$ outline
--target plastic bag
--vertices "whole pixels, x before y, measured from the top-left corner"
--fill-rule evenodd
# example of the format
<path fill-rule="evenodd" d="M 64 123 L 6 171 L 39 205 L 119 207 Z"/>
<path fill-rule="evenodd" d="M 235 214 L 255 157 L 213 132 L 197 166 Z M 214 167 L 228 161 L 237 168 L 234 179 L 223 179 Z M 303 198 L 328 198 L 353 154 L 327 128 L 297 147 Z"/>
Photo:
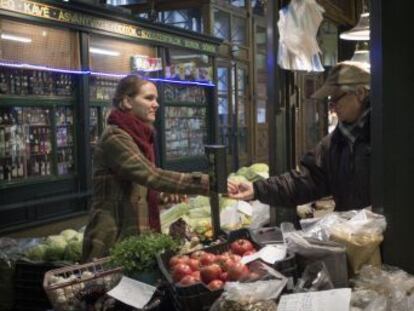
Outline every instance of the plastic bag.
<path fill-rule="evenodd" d="M 357 274 L 363 265 L 367 264 L 377 266 L 381 266 L 381 259 L 379 246 L 383 240 L 383 233 L 386 227 L 386 221 L 384 216 L 372 212 L 366 209 L 362 210 L 349 220 L 337 224 L 330 228 L 330 239 L 346 246 L 348 261 L 350 268 L 350 272 Z"/>
<path fill-rule="evenodd" d="M 413 307 L 414 277 L 395 267 L 385 266 L 382 269 L 367 265 L 362 268 L 358 277 L 352 279 L 355 289 L 351 302 L 353 306 L 359 307 L 364 311 L 411 311 Z"/>
<path fill-rule="evenodd" d="M 257 261 L 254 267 L 250 266 L 251 271 L 262 272 L 262 279 L 255 282 L 244 283 L 238 282 L 226 282 L 223 293 L 220 297 L 211 307 L 209 311 L 277 311 L 277 306 L 274 300 L 278 298 L 287 283 L 287 278 L 268 266 Z"/>
<path fill-rule="evenodd" d="M 379 246 L 383 239 L 383 233 L 386 228 L 386 221 L 384 216 L 379 214 L 374 213 L 368 208 L 358 211 L 351 211 L 340 213 L 333 213 L 314 221 L 308 220 L 301 222 L 305 237 L 315 238 L 324 241 L 330 240 L 340 243 L 346 247 L 350 272 L 353 274 L 357 274 L 359 270 L 363 265 L 368 264 L 377 266 L 381 265 L 381 259 Z"/>
<path fill-rule="evenodd" d="M 289 70 L 295 70 L 316 71 L 320 72 L 324 70 L 320 60 L 319 53 L 321 52 L 316 39 L 318 29 L 323 19 L 322 13 L 325 11 L 315 0 L 292 0 L 290 4 L 279 11 L 279 20 L 278 24 L 280 39 L 279 38 L 278 64 L 283 68 Z"/>
<path fill-rule="evenodd" d="M 323 261 L 317 261 L 307 266 L 304 271 L 302 277 L 298 280 L 297 284 L 294 289 L 294 293 L 309 292 L 316 291 L 329 290 L 334 288 L 334 287 L 330 278 L 329 273 Z"/>
<path fill-rule="evenodd" d="M 296 254 L 296 259 L 300 270 L 304 269 L 309 265 L 315 262 L 322 261 L 325 265 L 335 288 L 339 288 L 348 287 L 348 272 L 347 265 L 346 250 L 344 246 L 331 241 L 321 241 L 303 237 L 300 232 L 294 232 L 289 235 L 287 241 L 288 249 Z"/>
<path fill-rule="evenodd" d="M 250 202 L 253 208 L 252 211 L 252 221 L 249 227 L 251 229 L 257 229 L 262 227 L 270 222 L 270 206 L 266 204 L 261 203 L 260 201 L 256 200 L 257 201 Z"/>

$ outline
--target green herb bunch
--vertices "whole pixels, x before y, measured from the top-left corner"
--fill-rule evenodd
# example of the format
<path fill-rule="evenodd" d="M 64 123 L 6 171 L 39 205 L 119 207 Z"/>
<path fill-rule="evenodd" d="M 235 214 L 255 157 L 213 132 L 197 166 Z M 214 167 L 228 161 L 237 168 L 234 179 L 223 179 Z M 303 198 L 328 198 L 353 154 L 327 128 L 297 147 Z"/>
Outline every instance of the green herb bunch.
<path fill-rule="evenodd" d="M 168 235 L 152 232 L 146 232 L 139 235 L 129 237 L 114 246 L 110 251 L 111 260 L 110 261 L 111 265 L 116 266 L 120 266 L 124 268 L 124 274 L 128 276 L 132 276 L 135 274 L 146 271 L 151 271 L 156 269 L 156 253 L 163 251 L 177 251 L 180 243 Z"/>

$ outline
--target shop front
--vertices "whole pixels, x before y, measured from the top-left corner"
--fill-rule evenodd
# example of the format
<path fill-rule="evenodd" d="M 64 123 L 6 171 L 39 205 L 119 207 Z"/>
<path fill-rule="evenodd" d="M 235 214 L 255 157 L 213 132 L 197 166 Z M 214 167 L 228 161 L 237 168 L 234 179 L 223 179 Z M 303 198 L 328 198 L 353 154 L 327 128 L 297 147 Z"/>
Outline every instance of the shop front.
<path fill-rule="evenodd" d="M 37 1 L 12 0 L 0 2 L 0 216 L 0 232 L 8 232 L 62 218 L 85 214 L 91 190 L 92 159 L 93 149 L 105 126 L 105 119 L 111 108 L 112 98 L 118 81 L 127 74 L 136 73 L 156 83 L 159 94 L 160 111 L 157 124 L 159 159 L 161 167 L 183 170 L 204 170 L 207 165 L 204 155 L 204 144 L 216 142 L 215 82 L 214 69 L 216 48 L 220 41 L 203 35 L 137 21 L 120 12 L 98 7 L 74 3 L 69 6 L 55 1 Z"/>

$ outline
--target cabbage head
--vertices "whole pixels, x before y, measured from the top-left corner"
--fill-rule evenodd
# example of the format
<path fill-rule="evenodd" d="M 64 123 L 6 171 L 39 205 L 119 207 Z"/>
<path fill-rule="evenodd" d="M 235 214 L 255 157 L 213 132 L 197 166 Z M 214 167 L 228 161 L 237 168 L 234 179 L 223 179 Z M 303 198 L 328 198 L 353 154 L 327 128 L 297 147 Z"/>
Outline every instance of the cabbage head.
<path fill-rule="evenodd" d="M 82 245 L 83 243 L 79 241 L 71 240 L 67 245 L 65 249 L 64 255 L 64 259 L 71 262 L 77 262 L 81 259 L 82 249 Z"/>
<path fill-rule="evenodd" d="M 46 240 L 46 245 L 47 247 L 45 251 L 45 259 L 49 261 L 53 261 L 62 260 L 65 250 L 67 243 L 64 237 L 60 235 L 56 235 L 52 236 L 49 236 Z"/>
<path fill-rule="evenodd" d="M 248 167 L 241 167 L 236 173 L 236 175 L 247 177 L 246 175 L 248 174 L 248 169 L 249 171 Z"/>
<path fill-rule="evenodd" d="M 219 202 L 220 209 L 226 208 L 227 207 L 231 207 L 237 204 L 237 200 L 231 199 L 227 197 L 220 197 Z"/>
<path fill-rule="evenodd" d="M 26 257 L 34 261 L 43 261 L 45 256 L 45 252 L 47 247 L 45 244 L 39 244 L 29 249 L 26 254 Z"/>
<path fill-rule="evenodd" d="M 229 180 L 234 182 L 237 183 L 241 183 L 248 182 L 247 178 L 243 176 L 239 175 L 232 175 L 234 176 L 229 176 Z"/>
<path fill-rule="evenodd" d="M 190 199 L 190 204 L 191 208 L 197 208 L 201 207 L 210 206 L 210 204 L 209 197 L 205 196 L 197 195 L 199 196 L 197 196 L 191 200 Z"/>
<path fill-rule="evenodd" d="M 256 163 L 254 164 L 253 164 L 248 168 L 252 171 L 256 173 L 269 173 L 269 166 L 267 164 L 263 163 Z"/>
<path fill-rule="evenodd" d="M 64 230 L 59 234 L 64 237 L 64 238 L 67 242 L 71 240 L 72 239 L 77 236 L 78 232 L 72 229 L 68 229 Z"/>

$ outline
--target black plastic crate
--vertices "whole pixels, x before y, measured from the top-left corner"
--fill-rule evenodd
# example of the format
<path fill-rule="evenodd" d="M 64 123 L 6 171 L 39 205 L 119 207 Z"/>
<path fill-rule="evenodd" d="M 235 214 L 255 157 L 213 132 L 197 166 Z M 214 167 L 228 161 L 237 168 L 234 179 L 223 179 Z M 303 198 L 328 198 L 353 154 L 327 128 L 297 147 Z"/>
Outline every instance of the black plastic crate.
<path fill-rule="evenodd" d="M 222 294 L 223 290 L 210 291 L 203 283 L 200 283 L 190 286 L 183 287 L 175 285 L 168 270 L 169 260 L 175 254 L 171 252 L 165 252 L 157 255 L 158 266 L 164 277 L 169 283 L 168 289 L 169 289 L 170 298 L 176 310 L 183 311 L 207 311 L 219 296 Z M 209 252 L 215 254 L 220 254 L 230 250 L 230 244 L 234 241 L 241 238 L 250 240 L 254 245 L 256 249 L 260 249 L 262 247 L 251 239 L 250 231 L 246 229 L 241 229 L 229 233 L 227 237 L 227 241 L 217 245 L 204 248 L 203 251 Z"/>
<path fill-rule="evenodd" d="M 64 264 L 60 263 L 34 262 L 23 260 L 17 260 L 15 268 L 15 279 L 14 283 L 15 301 L 14 311 L 43 311 L 53 309 L 43 288 L 43 281 L 44 275 L 47 271 L 64 266 Z"/>

